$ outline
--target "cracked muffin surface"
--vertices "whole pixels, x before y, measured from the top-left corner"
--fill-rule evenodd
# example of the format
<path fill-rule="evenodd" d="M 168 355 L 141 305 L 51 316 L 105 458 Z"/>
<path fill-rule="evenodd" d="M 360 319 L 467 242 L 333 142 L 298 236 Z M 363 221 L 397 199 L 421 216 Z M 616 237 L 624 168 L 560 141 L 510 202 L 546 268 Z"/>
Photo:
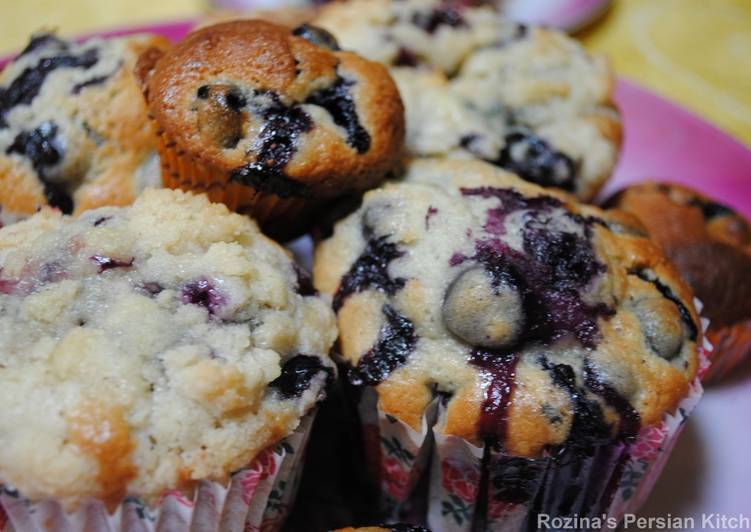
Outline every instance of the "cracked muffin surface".
<path fill-rule="evenodd" d="M 133 72 L 137 59 L 147 47 L 165 47 L 166 40 L 159 36 L 142 35 L 105 39 L 95 38 L 79 43 L 64 40 L 50 33 L 41 33 L 33 36 L 27 46 L 0 74 L 0 219 L 7 223 L 31 215 L 44 205 L 53 206 L 68 214 L 106 205 L 128 205 L 145 187 L 160 185 L 159 162 L 146 108 Z"/>
<path fill-rule="evenodd" d="M 316 247 L 314 277 L 318 290 L 332 295 L 339 326 L 341 355 L 349 365 L 348 378 L 351 384 L 375 386 L 382 410 L 419 430 L 426 406 L 439 394 L 447 407 L 446 423 L 436 429 L 477 443 L 488 440 L 500 443 L 509 453 L 536 458 L 549 447 L 565 444 L 584 447 L 616 438 L 629 438 L 676 407 L 696 374 L 702 334 L 690 291 L 658 248 L 647 239 L 638 221 L 626 215 L 576 204 L 569 196 L 529 184 L 508 173 L 480 161 L 418 160 L 409 164 L 405 181 L 368 192 L 360 209 L 337 225 L 333 235 Z"/>
<path fill-rule="evenodd" d="M 224 23 L 200 29 L 163 54 L 146 54 L 139 67 L 148 104 L 162 133 L 166 150 L 177 150 L 174 159 L 162 157 L 165 181 L 184 188 L 206 190 L 212 199 L 225 200 L 234 210 L 249 211 L 262 221 L 289 206 L 290 200 L 331 198 L 376 186 L 399 159 L 404 132 L 403 108 L 396 86 L 384 67 L 349 52 L 339 51 L 336 41 L 323 30 L 306 26 L 293 30 L 258 20 Z M 204 174 L 200 181 L 180 165 L 186 158 Z M 257 204 L 263 194 L 287 202 Z"/>
<path fill-rule="evenodd" d="M 6 406 L 0 413 L 0 469 L 3 481 L 33 500 L 53 498 L 72 508 L 91 498 L 116 503 L 131 494 L 153 503 L 166 488 L 191 490 L 198 479 L 226 482 L 230 473 L 246 465 L 258 452 L 289 435 L 322 396 L 334 369 L 327 355 L 336 336 L 335 321 L 326 298 L 315 294 L 308 279 L 295 265 L 286 251 L 261 234 L 254 222 L 202 197 L 172 190 L 148 190 L 129 208 L 108 207 L 84 212 L 76 221 L 47 208 L 29 219 L 0 229 L 0 395 Z"/>
<path fill-rule="evenodd" d="M 388 65 L 401 91 L 407 116 L 407 152 L 417 156 L 442 156 L 483 159 L 540 185 L 564 189 L 587 201 L 593 199 L 614 168 L 620 149 L 621 119 L 612 102 L 613 77 L 603 57 L 589 55 L 580 44 L 558 31 L 515 24 L 490 6 L 472 6 L 436 0 L 361 0 L 327 5 L 313 22 L 336 34 L 341 46 Z"/>

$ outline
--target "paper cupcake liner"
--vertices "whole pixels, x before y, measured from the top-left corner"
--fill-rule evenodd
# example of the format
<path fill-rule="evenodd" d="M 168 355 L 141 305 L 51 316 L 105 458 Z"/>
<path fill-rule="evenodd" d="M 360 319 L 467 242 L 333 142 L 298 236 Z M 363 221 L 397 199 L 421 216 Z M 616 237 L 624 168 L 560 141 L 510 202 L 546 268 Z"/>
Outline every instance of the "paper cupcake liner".
<path fill-rule="evenodd" d="M 206 193 L 211 201 L 224 203 L 233 211 L 251 215 L 262 225 L 269 220 L 283 218 L 293 221 L 295 225 L 299 219 L 307 214 L 314 206 L 314 202 L 308 198 L 295 197 L 283 198 L 274 194 L 261 192 L 254 188 L 231 180 L 229 173 L 205 164 L 181 149 L 173 139 L 163 130 L 157 130 L 157 148 L 161 157 L 163 186 L 171 188 Z"/>
<path fill-rule="evenodd" d="M 409 520 L 426 523 L 433 532 L 488 532 L 538 529 L 537 516 L 609 517 L 602 525 L 605 530 L 614 529 L 626 513 L 635 513 L 651 491 L 688 417 L 703 394 L 701 377 L 707 366 L 706 357 L 709 347 L 700 348 L 700 375 L 691 383 L 689 392 L 673 413 L 666 414 L 659 424 L 643 428 L 631 443 L 613 442 L 582 450 L 567 446 L 536 459 L 512 456 L 488 446 L 476 446 L 462 438 L 441 433 L 446 419 L 446 408 L 438 398 L 428 407 L 419 432 L 379 408 L 376 391 L 369 387 L 362 391 L 359 406 L 369 470 L 379 484 L 382 496 L 381 506 L 390 521 Z M 427 495 L 420 493 L 420 488 L 427 480 Z"/>
<path fill-rule="evenodd" d="M 296 431 L 276 445 L 263 451 L 246 467 L 233 473 L 227 485 L 209 481 L 200 481 L 191 499 L 178 490 L 165 491 L 155 506 L 150 507 L 136 497 L 127 497 L 110 515 L 102 501 L 93 501 L 83 506 L 73 513 L 66 513 L 57 501 L 32 502 L 23 498 L 18 492 L 7 486 L 0 487 L 0 530 L 6 532 L 273 532 L 281 529 L 298 487 L 302 461 L 315 414 L 311 413 L 302 419 Z"/>
<path fill-rule="evenodd" d="M 726 377 L 743 362 L 747 361 L 751 352 L 751 319 L 727 327 L 715 328 L 707 331 L 708 338 L 714 348 L 711 357 L 711 365 L 704 379 L 705 384 L 714 383 Z"/>

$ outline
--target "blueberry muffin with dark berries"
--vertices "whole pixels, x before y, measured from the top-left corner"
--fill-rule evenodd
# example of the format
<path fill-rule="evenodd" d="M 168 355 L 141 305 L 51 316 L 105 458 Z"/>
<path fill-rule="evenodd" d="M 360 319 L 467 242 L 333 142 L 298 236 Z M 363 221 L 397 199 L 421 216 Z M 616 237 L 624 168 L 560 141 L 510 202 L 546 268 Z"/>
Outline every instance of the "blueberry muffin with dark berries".
<path fill-rule="evenodd" d="M 0 459 L 0 483 L 11 485 L 30 501 L 54 499 L 70 510 L 93 498 L 115 507 L 129 494 L 151 506 L 167 488 L 191 492 L 202 478 L 226 483 L 233 472 L 246 465 L 261 451 L 290 434 L 321 398 L 334 369 L 327 355 L 337 334 L 328 298 L 316 295 L 284 249 L 262 235 L 253 221 L 199 195 L 163 189 L 147 189 L 130 208 L 106 207 L 85 212 L 75 219 L 48 208 L 26 220 L 0 229 L 0 390 L 5 406 L 0 412 L 4 444 Z"/>
<path fill-rule="evenodd" d="M 660 245 L 703 304 L 702 314 L 709 319 L 708 337 L 714 348 L 711 355 L 712 364 L 705 379 L 716 379 L 727 374 L 751 353 L 751 222 L 731 208 L 685 186 L 665 183 L 648 182 L 626 188 L 610 199 L 608 205 L 627 211 L 639 218 L 646 227 L 651 237 Z"/>
<path fill-rule="evenodd" d="M 482 159 L 511 171 L 531 182 L 572 192 L 581 200 L 591 201 L 615 168 L 620 144 L 621 121 L 612 101 L 613 77 L 603 57 L 589 55 L 578 42 L 555 30 L 517 25 L 491 6 L 433 0 L 358 0 L 326 6 L 314 22 L 335 34 L 342 46 L 388 65 L 403 97 L 407 118 L 407 152 L 417 156 L 442 156 Z"/>
<path fill-rule="evenodd" d="M 146 48 L 164 46 L 165 42 L 160 36 L 140 35 L 108 39 L 94 38 L 78 44 L 63 40 L 50 33 L 41 33 L 33 36 L 27 46 L 0 74 L 0 215 L 5 222 L 30 215 L 44 205 L 49 205 L 69 214 L 105 205 L 127 205 L 147 186 L 157 186 L 160 182 L 159 163 L 147 110 L 133 74 L 136 60 Z"/>
<path fill-rule="evenodd" d="M 314 274 L 317 289 L 332 296 L 339 326 L 341 355 L 349 367 L 347 378 L 354 387 L 368 387 L 377 395 L 379 411 L 419 432 L 428 415 L 426 409 L 439 397 L 446 414 L 432 429 L 437 442 L 455 436 L 475 446 L 490 445 L 511 456 L 538 459 L 562 448 L 590 450 L 598 446 L 632 441 L 642 429 L 660 423 L 688 394 L 697 371 L 702 331 L 689 289 L 656 245 L 646 238 L 638 222 L 629 216 L 571 202 L 570 196 L 525 182 L 511 174 L 480 161 L 421 160 L 410 163 L 404 183 L 388 184 L 365 195 L 361 208 L 336 225 L 333 236 L 317 245 Z"/>
<path fill-rule="evenodd" d="M 336 40 L 325 30 L 305 25 L 292 30 L 260 20 L 222 23 L 197 30 L 169 51 L 145 54 L 139 66 L 148 105 L 159 127 L 159 140 L 164 182 L 172 187 L 205 191 L 214 201 L 222 201 L 238 212 L 250 213 L 273 233 L 292 233 L 304 227 L 305 214 L 340 196 L 360 192 L 379 184 L 399 160 L 404 134 L 403 106 L 395 84 L 384 67 L 350 52 L 340 51 Z"/>

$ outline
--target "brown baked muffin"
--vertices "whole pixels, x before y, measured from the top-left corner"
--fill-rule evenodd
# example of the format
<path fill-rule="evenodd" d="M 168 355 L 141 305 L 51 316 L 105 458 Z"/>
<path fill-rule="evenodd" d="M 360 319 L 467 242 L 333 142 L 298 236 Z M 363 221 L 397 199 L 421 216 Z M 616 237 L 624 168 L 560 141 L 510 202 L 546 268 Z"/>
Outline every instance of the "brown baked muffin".
<path fill-rule="evenodd" d="M 144 55 L 138 67 L 149 108 L 159 126 L 159 147 L 162 157 L 163 178 L 167 186 L 205 191 L 213 201 L 222 201 L 236 211 L 252 214 L 268 229 L 278 234 L 301 229 L 306 213 L 336 197 L 377 186 L 398 160 L 404 136 L 403 106 L 395 84 L 384 67 L 349 52 L 339 51 L 335 40 L 326 32 L 307 26 L 293 30 L 258 20 L 223 23 L 198 30 L 167 52 L 154 50 Z"/>
<path fill-rule="evenodd" d="M 48 32 L 33 35 L 27 47 L 0 73 L 0 218 L 6 223 L 31 215 L 44 205 L 51 205 L 68 214 L 105 205 L 128 205 L 144 187 L 160 185 L 159 163 L 147 110 L 132 71 L 139 56 L 146 48 L 166 46 L 167 41 L 156 35 L 139 35 L 109 39 L 93 38 L 79 44 L 64 40 Z"/>
<path fill-rule="evenodd" d="M 627 211 L 637 216 L 647 228 L 651 236 L 664 250 L 704 305 L 702 313 L 709 319 L 708 338 L 713 345 L 712 364 L 705 378 L 709 380 L 717 379 L 726 374 L 751 353 L 751 225 L 749 221 L 729 207 L 682 185 L 652 182 L 627 187 L 609 200 L 608 205 Z"/>
<path fill-rule="evenodd" d="M 406 518 L 418 484 L 429 477 L 428 525 L 439 530 L 452 517 L 440 512 L 442 506 L 497 521 L 495 526 L 511 527 L 526 512 L 566 515 L 625 511 L 611 505 L 623 480 L 633 491 L 649 491 L 636 477 L 623 476 L 630 451 L 650 431 L 668 434 L 663 425 L 691 394 L 699 364 L 702 332 L 690 289 L 633 217 L 574 203 L 569 195 L 536 186 L 484 162 L 451 160 L 417 160 L 410 164 L 403 182 L 385 185 L 365 195 L 360 209 L 337 224 L 333 236 L 317 245 L 314 273 L 316 288 L 332 297 L 338 320 L 340 353 L 349 368 L 347 376 L 359 395 L 367 449 L 377 449 L 378 477 L 390 519 Z M 567 467 L 577 468 L 581 474 L 567 478 Z M 540 484 L 543 471 L 548 471 L 550 485 Z M 484 477 L 492 479 L 491 488 L 478 486 Z M 581 494 L 561 499 L 560 493 Z M 526 486 L 517 487 L 521 475 Z"/>

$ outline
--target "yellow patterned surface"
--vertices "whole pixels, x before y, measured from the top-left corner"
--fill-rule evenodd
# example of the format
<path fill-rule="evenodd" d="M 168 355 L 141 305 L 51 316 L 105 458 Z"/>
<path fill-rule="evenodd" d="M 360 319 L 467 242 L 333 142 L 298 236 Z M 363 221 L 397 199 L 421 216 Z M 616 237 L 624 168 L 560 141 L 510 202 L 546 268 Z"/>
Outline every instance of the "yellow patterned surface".
<path fill-rule="evenodd" d="M 751 0 L 616 0 L 610 12 L 599 24 L 583 34 L 582 38 L 590 48 L 607 52 L 617 72 L 653 89 L 695 111 L 751 146 Z"/>
<path fill-rule="evenodd" d="M 606 52 L 618 72 L 679 102 L 715 123 L 751 146 L 751 0 L 615 0 L 613 8 L 601 22 L 581 36 L 589 48 Z M 205 8 L 206 0 L 0 0 L 0 52 L 20 48 L 30 32 L 41 27 L 57 27 L 66 35 L 97 29 L 198 15 Z"/>

